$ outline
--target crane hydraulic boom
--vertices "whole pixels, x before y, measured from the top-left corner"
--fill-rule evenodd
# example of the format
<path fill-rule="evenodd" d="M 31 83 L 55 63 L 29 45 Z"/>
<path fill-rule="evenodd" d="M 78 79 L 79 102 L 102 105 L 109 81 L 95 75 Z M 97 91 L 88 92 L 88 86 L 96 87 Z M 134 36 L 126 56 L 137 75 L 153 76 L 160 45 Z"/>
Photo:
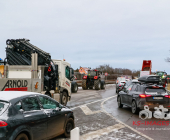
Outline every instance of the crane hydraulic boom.
<path fill-rule="evenodd" d="M 28 39 L 8 39 L 6 42 L 7 46 L 6 49 L 6 53 L 5 64 L 14 65 L 31 65 L 32 59 L 32 55 L 33 53 L 37 53 L 38 55 L 38 65 L 43 65 L 45 66 L 44 73 L 44 89 L 48 91 L 51 90 L 55 90 L 56 86 L 58 72 L 58 68 L 56 64 L 55 66 L 52 60 L 50 54 L 31 44 Z"/>

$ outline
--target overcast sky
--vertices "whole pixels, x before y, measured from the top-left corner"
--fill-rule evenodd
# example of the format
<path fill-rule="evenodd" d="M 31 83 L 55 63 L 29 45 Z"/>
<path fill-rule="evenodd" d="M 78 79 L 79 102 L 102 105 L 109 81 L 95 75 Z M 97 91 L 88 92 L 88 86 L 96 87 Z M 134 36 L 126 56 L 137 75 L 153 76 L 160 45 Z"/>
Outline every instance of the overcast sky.
<path fill-rule="evenodd" d="M 138 70 L 142 68 L 142 64 L 143 60 L 152 60 L 152 71 L 161 70 L 166 70 L 170 75 L 170 63 L 165 62 L 166 57 L 170 56 L 170 7 L 170 0 L 26 0 L 0 0 L 0 58 L 5 58 L 6 56 L 5 52 L 6 40 L 8 39 L 29 38 L 31 43 L 51 54 L 53 59 L 63 59 L 63 54 L 66 61 L 70 62 L 74 69 L 78 68 L 81 66 L 93 68 L 103 64 L 109 64 L 114 68 L 126 68 Z"/>

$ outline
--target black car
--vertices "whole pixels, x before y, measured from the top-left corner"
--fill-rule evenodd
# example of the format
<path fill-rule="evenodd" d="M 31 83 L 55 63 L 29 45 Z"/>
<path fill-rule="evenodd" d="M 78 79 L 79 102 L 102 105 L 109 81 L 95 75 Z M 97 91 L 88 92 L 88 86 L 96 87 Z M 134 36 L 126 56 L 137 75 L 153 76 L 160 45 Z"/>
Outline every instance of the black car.
<path fill-rule="evenodd" d="M 74 120 L 74 116 L 72 111 L 66 107 L 60 104 L 59 103 L 48 96 L 37 93 L 26 92 L 14 91 L 4 91 L 0 92 L 0 140 L 41 140 L 50 139 L 59 135 L 63 134 L 67 137 L 71 136 L 70 135 L 70 131 L 75 127 Z"/>
<path fill-rule="evenodd" d="M 119 81 L 117 85 L 116 83 L 116 93 L 118 93 L 123 89 L 127 82 L 128 81 Z"/>
<path fill-rule="evenodd" d="M 120 91 L 117 98 L 118 106 L 120 108 L 122 108 L 124 104 L 125 105 L 131 107 L 132 113 L 136 113 L 140 110 L 144 109 L 144 105 L 148 105 L 150 109 L 154 109 L 152 108 L 157 107 L 160 105 L 163 105 L 164 107 L 169 109 L 170 105 L 169 99 L 170 97 L 163 86 L 159 85 L 158 86 L 159 80 L 159 76 L 144 76 L 142 80 L 142 78 L 137 79 L 141 82 L 137 84 L 132 84 L 128 86 L 125 90 Z"/>

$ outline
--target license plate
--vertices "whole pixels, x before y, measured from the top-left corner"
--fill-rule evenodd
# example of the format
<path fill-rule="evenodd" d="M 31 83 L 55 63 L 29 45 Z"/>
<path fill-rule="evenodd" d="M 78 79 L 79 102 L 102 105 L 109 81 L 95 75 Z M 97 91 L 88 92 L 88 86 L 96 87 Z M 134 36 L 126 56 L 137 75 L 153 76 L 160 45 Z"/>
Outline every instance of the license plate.
<path fill-rule="evenodd" d="M 163 97 L 153 97 L 153 99 L 163 99 Z"/>

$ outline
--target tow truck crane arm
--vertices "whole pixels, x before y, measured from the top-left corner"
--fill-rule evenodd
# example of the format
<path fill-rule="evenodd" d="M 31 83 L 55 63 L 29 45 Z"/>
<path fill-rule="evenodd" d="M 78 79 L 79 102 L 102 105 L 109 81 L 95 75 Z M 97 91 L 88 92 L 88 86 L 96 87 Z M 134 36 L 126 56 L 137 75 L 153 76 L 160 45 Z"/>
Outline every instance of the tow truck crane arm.
<path fill-rule="evenodd" d="M 31 59 L 32 53 L 37 53 L 38 55 L 38 65 L 43 65 L 45 66 L 44 77 L 44 89 L 48 91 L 49 90 L 54 90 L 56 86 L 56 82 L 58 73 L 57 68 L 54 64 L 51 58 L 51 55 L 48 53 L 33 45 L 29 42 L 31 40 L 25 39 L 8 39 L 6 42 L 7 46 L 6 49 L 6 53 L 5 64 L 14 65 L 31 65 Z"/>
<path fill-rule="evenodd" d="M 26 39 L 19 39 L 13 40 L 15 39 L 8 39 L 6 42 L 7 46 L 6 50 L 6 54 L 7 58 L 6 58 L 9 65 L 31 65 L 31 54 L 33 53 L 37 53 L 38 55 L 38 65 L 45 65 L 45 64 L 49 65 L 51 60 L 51 58 L 50 54 L 29 43 L 30 40 Z"/>

